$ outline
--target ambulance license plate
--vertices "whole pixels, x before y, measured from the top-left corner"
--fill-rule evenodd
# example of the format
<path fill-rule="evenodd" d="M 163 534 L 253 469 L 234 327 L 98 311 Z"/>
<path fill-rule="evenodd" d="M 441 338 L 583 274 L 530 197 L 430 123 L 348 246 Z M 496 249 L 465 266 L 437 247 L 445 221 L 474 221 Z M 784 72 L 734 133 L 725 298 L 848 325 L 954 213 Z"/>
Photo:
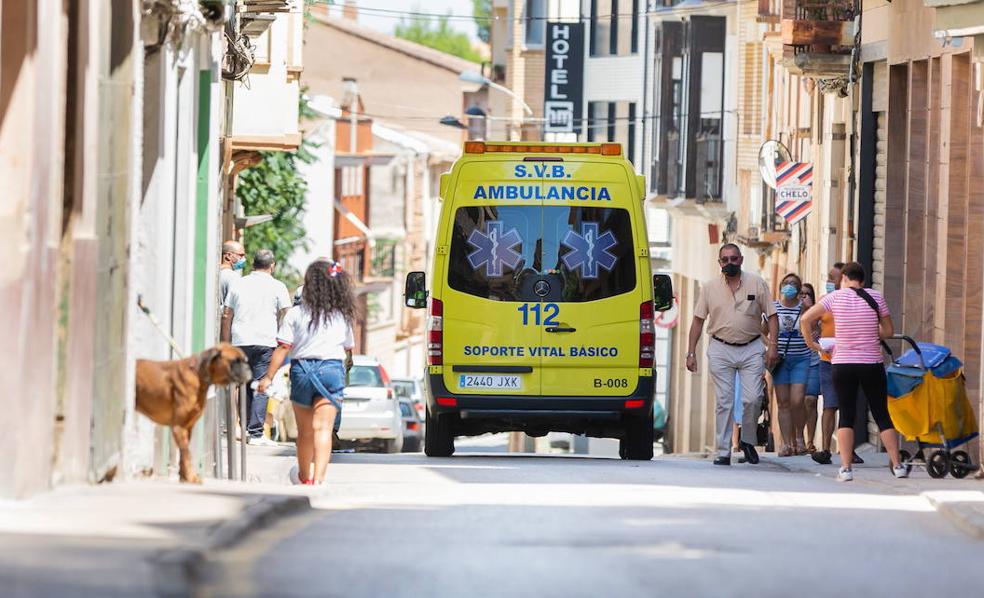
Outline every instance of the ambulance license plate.
<path fill-rule="evenodd" d="M 520 390 L 522 387 L 520 375 L 473 374 L 461 374 L 459 377 L 459 387 L 465 389 L 515 390 Z"/>

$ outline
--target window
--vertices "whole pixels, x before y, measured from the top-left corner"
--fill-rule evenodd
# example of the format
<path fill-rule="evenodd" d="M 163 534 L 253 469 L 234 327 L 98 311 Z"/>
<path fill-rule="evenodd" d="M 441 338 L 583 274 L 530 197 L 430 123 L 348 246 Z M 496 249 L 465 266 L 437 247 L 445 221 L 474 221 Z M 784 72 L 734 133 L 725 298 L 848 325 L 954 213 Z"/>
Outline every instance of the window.
<path fill-rule="evenodd" d="M 612 208 L 522 205 L 503 206 L 462 207 L 457 210 L 452 234 L 448 283 L 451 288 L 474 296 L 500 301 L 584 302 L 598 300 L 629 292 L 636 288 L 636 271 L 631 222 L 628 210 Z M 576 244 L 571 244 L 571 232 L 592 250 L 590 256 L 580 255 Z M 532 291 L 539 281 L 547 282 L 550 289 L 543 298 Z M 482 244 L 482 239 L 494 239 L 495 243 Z M 507 245 L 506 251 L 497 251 Z"/>
<path fill-rule="evenodd" d="M 610 16 L 611 0 L 592 0 L 591 5 L 591 15 L 590 56 L 607 56 L 610 52 L 610 43 L 611 25 Z"/>
<path fill-rule="evenodd" d="M 545 42 L 546 16 L 546 6 L 547 0 L 526 0 L 524 13 L 525 35 L 524 40 L 526 46 L 543 46 Z"/>
<path fill-rule="evenodd" d="M 363 174 L 361 166 L 346 166 L 340 170 L 342 179 L 341 194 L 344 197 L 360 196 L 363 195 Z"/>
<path fill-rule="evenodd" d="M 354 365 L 349 372 L 349 386 L 380 387 L 384 386 L 381 373 L 378 366 Z"/>
<path fill-rule="evenodd" d="M 639 0 L 592 0 L 590 7 L 590 31 L 589 54 L 593 56 L 622 56 L 638 53 Z"/>
<path fill-rule="evenodd" d="M 616 142 L 621 143 L 627 158 L 630 162 L 634 160 L 634 154 L 636 127 L 636 102 L 589 102 L 588 107 L 589 117 L 587 142 Z"/>
<path fill-rule="evenodd" d="M 605 141 L 609 140 L 607 133 L 609 108 L 607 102 L 589 102 L 588 109 L 587 142 Z"/>

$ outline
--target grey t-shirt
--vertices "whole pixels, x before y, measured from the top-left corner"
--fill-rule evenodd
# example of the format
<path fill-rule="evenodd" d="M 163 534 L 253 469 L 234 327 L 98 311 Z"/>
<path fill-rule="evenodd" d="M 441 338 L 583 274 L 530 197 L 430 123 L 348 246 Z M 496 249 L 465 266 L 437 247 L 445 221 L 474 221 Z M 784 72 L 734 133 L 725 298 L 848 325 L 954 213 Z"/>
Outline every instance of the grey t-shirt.
<path fill-rule="evenodd" d="M 219 275 L 219 305 L 224 306 L 229 289 L 233 282 L 241 278 L 241 271 L 230 268 L 220 268 Z"/>

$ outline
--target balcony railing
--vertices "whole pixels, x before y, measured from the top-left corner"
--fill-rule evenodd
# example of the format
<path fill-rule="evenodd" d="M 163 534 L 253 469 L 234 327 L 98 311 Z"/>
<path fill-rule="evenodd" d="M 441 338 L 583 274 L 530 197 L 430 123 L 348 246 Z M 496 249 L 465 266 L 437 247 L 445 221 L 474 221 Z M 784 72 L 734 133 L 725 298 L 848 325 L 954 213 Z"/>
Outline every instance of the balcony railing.
<path fill-rule="evenodd" d="M 341 264 L 343 269 L 351 276 L 354 282 L 361 283 L 365 281 L 368 248 L 366 240 L 361 238 L 353 238 L 351 239 L 342 239 L 335 242 L 335 260 Z"/>
<path fill-rule="evenodd" d="M 370 276 L 375 279 L 382 278 L 392 278 L 396 276 L 396 258 L 397 242 L 392 240 L 379 239 L 376 243 L 371 255 Z"/>
<path fill-rule="evenodd" d="M 699 203 L 722 201 L 721 186 L 722 163 L 721 159 L 722 142 L 720 132 L 720 120 L 714 119 L 702 119 L 702 128 L 696 138 L 696 173 L 697 191 L 695 199 Z"/>

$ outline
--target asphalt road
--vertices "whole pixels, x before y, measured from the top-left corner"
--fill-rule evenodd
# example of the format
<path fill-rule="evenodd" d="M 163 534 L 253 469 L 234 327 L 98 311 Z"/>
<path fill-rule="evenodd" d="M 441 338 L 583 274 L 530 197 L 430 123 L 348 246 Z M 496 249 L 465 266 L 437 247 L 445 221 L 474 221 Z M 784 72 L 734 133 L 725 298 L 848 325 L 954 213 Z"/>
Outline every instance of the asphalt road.
<path fill-rule="evenodd" d="M 479 445 L 449 459 L 429 459 L 421 455 L 337 454 L 330 470 L 331 483 L 315 501 L 316 513 L 291 519 L 253 536 L 245 544 L 216 558 L 204 596 L 478 597 L 483 596 L 756 596 L 972 596 L 984 593 L 984 544 L 958 531 L 917 495 L 901 495 L 859 483 L 840 484 L 829 478 L 785 472 L 766 465 L 717 468 L 704 461 L 667 457 L 644 463 L 605 458 L 561 456 L 517 456 L 482 452 Z"/>

